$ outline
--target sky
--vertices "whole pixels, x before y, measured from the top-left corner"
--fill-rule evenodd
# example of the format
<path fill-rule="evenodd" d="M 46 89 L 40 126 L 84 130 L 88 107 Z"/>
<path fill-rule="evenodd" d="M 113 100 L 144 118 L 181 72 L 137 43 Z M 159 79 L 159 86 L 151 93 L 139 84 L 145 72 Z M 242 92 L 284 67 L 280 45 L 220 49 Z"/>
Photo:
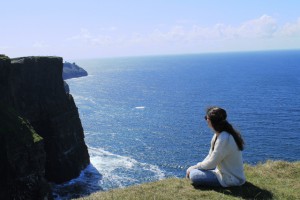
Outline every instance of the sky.
<path fill-rule="evenodd" d="M 9 0 L 0 3 L 0 54 L 4 54 L 12 58 L 24 56 L 60 56 L 66 60 L 79 59 L 128 56 L 160 55 L 223 52 L 300 49 L 300 0 L 277 1 L 273 0 L 253 0 L 249 1 L 233 0 L 222 1 L 218 0 L 144 0 L 67 0 Z"/>

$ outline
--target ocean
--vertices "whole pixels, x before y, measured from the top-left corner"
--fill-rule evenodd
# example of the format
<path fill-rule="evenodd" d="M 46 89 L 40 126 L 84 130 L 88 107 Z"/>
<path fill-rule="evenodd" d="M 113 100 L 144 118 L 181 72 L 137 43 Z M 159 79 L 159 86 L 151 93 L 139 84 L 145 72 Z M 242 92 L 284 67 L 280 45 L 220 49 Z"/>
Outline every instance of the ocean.
<path fill-rule="evenodd" d="M 90 76 L 66 80 L 79 111 L 91 160 L 91 164 L 83 171 L 79 177 L 69 182 L 59 185 L 53 185 L 55 199 L 68 199 L 89 194 L 93 192 L 128 186 L 173 177 L 184 178 L 187 167 L 201 161 L 209 151 L 210 140 L 214 133 L 208 128 L 204 119 L 206 107 L 215 105 L 225 108 L 228 114 L 228 121 L 243 134 L 246 145 L 243 154 L 244 162 L 253 165 L 270 159 L 275 160 L 300 161 L 300 51 L 276 51 L 204 54 L 161 56 L 131 57 L 79 60 L 75 63 L 88 71 Z"/>

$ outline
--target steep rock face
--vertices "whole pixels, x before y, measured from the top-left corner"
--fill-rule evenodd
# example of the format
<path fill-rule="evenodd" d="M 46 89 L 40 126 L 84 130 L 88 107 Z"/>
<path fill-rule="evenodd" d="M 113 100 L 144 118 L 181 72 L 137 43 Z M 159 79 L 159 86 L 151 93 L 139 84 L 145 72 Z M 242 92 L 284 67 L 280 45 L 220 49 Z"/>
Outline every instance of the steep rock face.
<path fill-rule="evenodd" d="M 10 86 L 7 85 L 9 84 L 7 80 L 7 74 L 9 74 L 10 66 L 10 62 L 11 62 L 10 58 L 4 55 L 0 54 L 0 91 L 1 93 L 0 98 L 0 102 L 3 101 L 9 101 L 9 91 L 6 89 Z"/>
<path fill-rule="evenodd" d="M 30 123 L 38 134 L 44 138 L 44 143 L 46 155 L 45 174 L 47 180 L 59 183 L 67 181 L 78 176 L 81 170 L 85 168 L 89 163 L 89 155 L 84 140 L 83 130 L 77 108 L 71 95 L 65 93 L 62 75 L 62 66 L 63 68 L 62 58 L 56 57 L 25 57 L 19 58 L 11 59 L 11 63 L 7 67 L 7 63 L 0 66 L 1 73 L 0 78 L 0 93 L 5 93 L 5 97 L 0 97 L 0 101 L 4 102 L 12 107 L 25 118 L 29 120 Z M 2 71 L 6 73 L 2 77 Z"/>
<path fill-rule="evenodd" d="M 43 140 L 34 130 L 27 121 L 17 115 L 12 109 L 0 104 L 0 172 L 1 176 L 0 183 L 0 199 L 25 199 L 52 199 L 50 187 L 44 177 L 45 175 L 45 167 L 46 155 L 44 148 Z"/>
<path fill-rule="evenodd" d="M 70 90 L 69 86 L 65 80 L 64 83 L 64 88 L 66 93 L 70 93 Z"/>

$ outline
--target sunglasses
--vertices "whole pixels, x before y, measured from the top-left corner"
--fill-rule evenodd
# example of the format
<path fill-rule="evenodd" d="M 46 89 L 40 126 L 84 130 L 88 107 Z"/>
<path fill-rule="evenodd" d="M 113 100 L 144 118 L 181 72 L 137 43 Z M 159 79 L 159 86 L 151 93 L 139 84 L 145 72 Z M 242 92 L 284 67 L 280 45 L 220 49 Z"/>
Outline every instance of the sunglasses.
<path fill-rule="evenodd" d="M 206 116 L 203 118 L 206 120 L 209 118 Z"/>

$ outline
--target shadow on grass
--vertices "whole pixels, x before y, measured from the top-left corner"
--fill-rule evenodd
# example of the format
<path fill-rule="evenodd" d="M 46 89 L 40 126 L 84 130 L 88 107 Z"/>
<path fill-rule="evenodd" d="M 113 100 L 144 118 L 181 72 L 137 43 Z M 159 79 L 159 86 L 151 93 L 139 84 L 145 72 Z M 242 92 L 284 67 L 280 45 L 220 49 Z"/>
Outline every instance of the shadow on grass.
<path fill-rule="evenodd" d="M 217 192 L 222 193 L 226 195 L 230 195 L 232 196 L 241 198 L 246 199 L 271 199 L 273 198 L 273 194 L 269 191 L 258 187 L 249 182 L 246 182 L 244 185 L 240 186 L 225 188 L 217 187 L 215 188 L 211 187 L 197 186 L 193 186 L 197 189 L 202 190 L 213 190 Z"/>

